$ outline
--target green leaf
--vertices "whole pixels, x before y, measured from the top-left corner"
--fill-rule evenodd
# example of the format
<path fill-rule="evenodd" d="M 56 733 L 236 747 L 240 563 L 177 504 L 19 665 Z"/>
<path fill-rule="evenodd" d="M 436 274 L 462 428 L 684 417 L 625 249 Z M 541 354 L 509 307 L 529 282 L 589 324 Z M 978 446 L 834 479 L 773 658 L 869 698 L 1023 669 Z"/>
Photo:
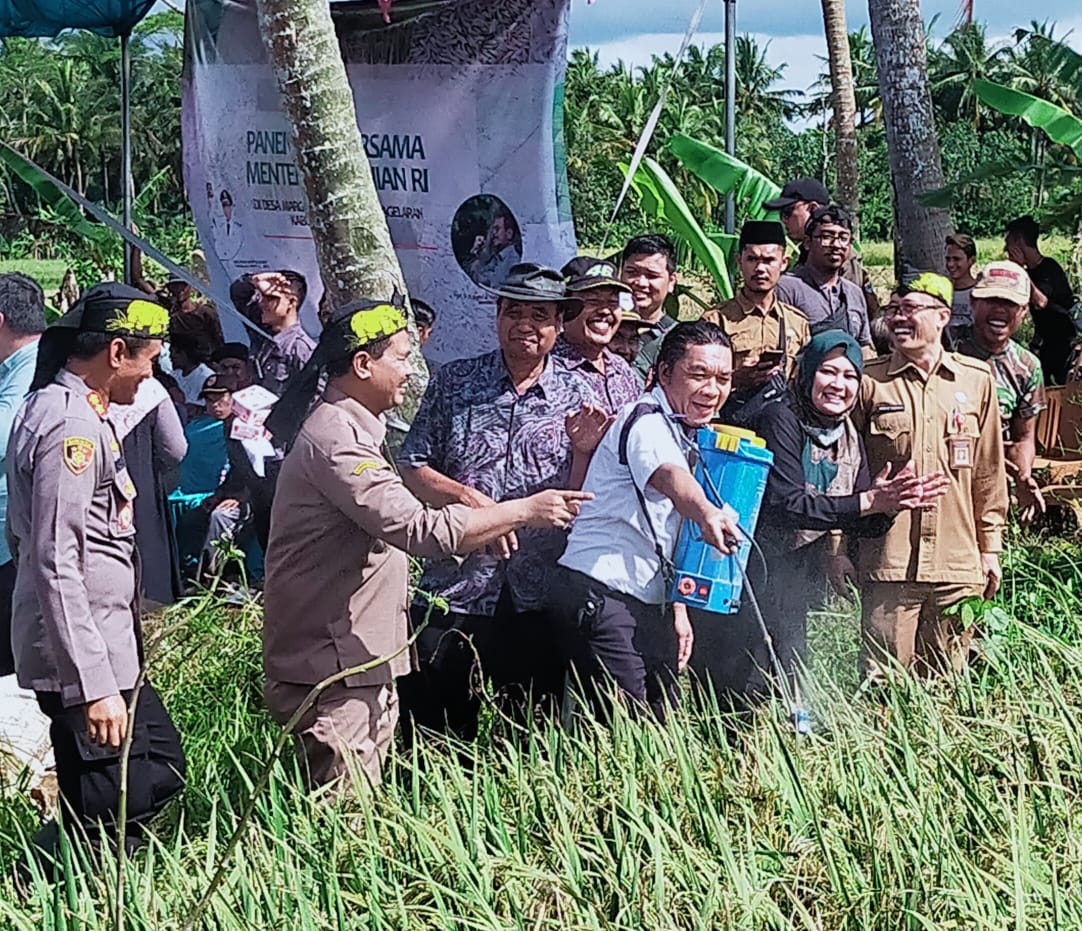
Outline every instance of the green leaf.
<path fill-rule="evenodd" d="M 87 220 L 78 206 L 55 186 L 35 165 L 6 143 L 0 140 L 0 166 L 7 168 L 34 190 L 41 203 L 50 207 L 56 216 L 68 230 L 98 245 L 108 242 L 112 234 L 103 226 Z"/>
<path fill-rule="evenodd" d="M 920 196 L 920 201 L 928 207 L 951 208 L 956 196 L 969 187 L 985 182 L 1012 176 L 1024 171 L 1035 170 L 1040 166 L 1010 161 L 992 161 L 977 166 L 973 171 L 942 187 L 925 193 Z"/>
<path fill-rule="evenodd" d="M 774 214 L 761 208 L 763 203 L 778 196 L 782 190 L 777 184 L 742 161 L 713 146 L 692 138 L 677 131 L 669 140 L 669 149 L 687 169 L 723 195 L 733 193 L 738 203 L 746 208 L 746 212 L 753 218 L 760 219 Z"/>
<path fill-rule="evenodd" d="M 686 243 L 710 273 L 722 298 L 728 300 L 734 295 L 726 261 L 725 252 L 702 228 L 673 182 L 661 166 L 653 158 L 645 157 L 632 179 L 632 186 L 638 195 L 644 212 L 664 221 L 678 237 Z M 621 169 L 626 174 L 628 170 L 627 164 L 621 164 Z"/>
<path fill-rule="evenodd" d="M 1068 146 L 1078 157 L 1082 159 L 1082 119 L 1066 110 L 1038 97 L 992 82 L 976 79 L 973 83 L 973 90 L 984 103 L 1002 113 L 1019 117 L 1032 127 L 1042 130 L 1055 142 Z"/>

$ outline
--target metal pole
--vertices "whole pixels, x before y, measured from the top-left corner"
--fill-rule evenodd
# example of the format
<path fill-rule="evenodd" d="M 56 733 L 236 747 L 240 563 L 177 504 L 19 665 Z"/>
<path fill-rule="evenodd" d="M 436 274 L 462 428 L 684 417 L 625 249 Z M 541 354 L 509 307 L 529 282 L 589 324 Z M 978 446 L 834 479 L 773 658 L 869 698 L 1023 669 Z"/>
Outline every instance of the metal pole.
<path fill-rule="evenodd" d="M 120 37 L 121 59 L 122 184 L 123 226 L 130 231 L 132 227 L 132 206 L 133 192 L 131 146 L 131 68 L 129 42 L 130 36 L 125 34 Z M 132 279 L 132 249 L 126 241 L 123 246 L 124 252 L 124 263 L 123 267 L 124 281 L 130 284 Z"/>
<path fill-rule="evenodd" d="M 727 154 L 735 157 L 735 106 L 736 82 L 736 0 L 723 0 L 725 11 L 725 105 L 725 146 Z M 733 193 L 726 195 L 725 212 L 725 231 L 731 234 L 735 231 L 735 199 Z"/>

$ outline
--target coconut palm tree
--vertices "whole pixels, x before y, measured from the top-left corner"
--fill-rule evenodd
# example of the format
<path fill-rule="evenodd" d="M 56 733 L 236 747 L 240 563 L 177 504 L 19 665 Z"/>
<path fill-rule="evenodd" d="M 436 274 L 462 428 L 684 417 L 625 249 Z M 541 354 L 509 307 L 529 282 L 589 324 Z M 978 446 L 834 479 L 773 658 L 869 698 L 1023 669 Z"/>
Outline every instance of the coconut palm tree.
<path fill-rule="evenodd" d="M 279 87 L 282 103 L 292 128 L 297 157 L 304 179 L 309 225 L 315 243 L 319 267 L 326 294 L 333 308 L 361 298 L 391 299 L 396 292 L 406 294 L 405 284 L 363 147 L 352 94 L 326 0 L 257 0 L 259 28 Z M 415 339 L 412 363 L 422 377 L 412 380 L 407 418 L 427 384 L 427 368 Z"/>
<path fill-rule="evenodd" d="M 1002 42 L 992 43 L 988 41 L 985 24 L 977 22 L 957 27 L 948 35 L 929 62 L 932 96 L 937 108 L 947 119 L 964 120 L 971 122 L 975 129 L 979 129 L 988 111 L 971 89 L 974 80 L 999 80 L 1003 75 L 1009 52 L 1006 44 Z"/>
<path fill-rule="evenodd" d="M 859 184 L 856 121 L 856 103 L 853 72 L 846 24 L 844 0 L 821 0 L 827 42 L 833 109 L 833 125 L 835 138 L 836 166 L 835 196 L 838 202 L 848 207 L 855 216 L 859 216 Z"/>
<path fill-rule="evenodd" d="M 921 269 L 942 269 L 944 260 L 942 242 L 951 231 L 950 215 L 945 209 L 926 206 L 921 200 L 923 194 L 943 187 L 943 173 L 928 77 L 923 26 L 919 0 L 869 0 L 869 11 L 883 107 L 889 161 L 895 201 L 895 266 L 899 276 L 906 265 Z"/>

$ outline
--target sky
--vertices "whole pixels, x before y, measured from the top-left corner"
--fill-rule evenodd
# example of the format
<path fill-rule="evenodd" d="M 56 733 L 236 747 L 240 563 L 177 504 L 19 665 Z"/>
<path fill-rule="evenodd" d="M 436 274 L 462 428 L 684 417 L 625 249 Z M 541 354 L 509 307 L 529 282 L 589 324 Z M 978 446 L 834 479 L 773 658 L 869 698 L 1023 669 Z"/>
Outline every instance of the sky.
<path fill-rule="evenodd" d="M 651 54 L 676 53 L 699 0 L 596 0 L 588 5 L 585 0 L 572 0 L 570 46 L 597 50 L 602 67 L 621 59 L 631 66 L 649 64 Z M 770 43 L 766 57 L 772 66 L 786 66 L 779 88 L 806 90 L 826 67 L 817 57 L 827 55 L 819 0 L 737 0 L 737 32 L 753 34 L 761 44 Z M 1077 0 L 1041 0 L 1031 7 L 1016 0 L 975 0 L 975 18 L 987 24 L 989 37 L 1007 40 L 1017 27 L 1028 27 L 1032 18 L 1057 22 L 1057 37 L 1073 29 L 1067 41 L 1082 52 L 1082 4 Z M 724 5 L 722 0 L 708 0 L 695 41 L 707 46 L 724 42 Z M 926 21 L 939 14 L 934 34 L 941 36 L 949 32 L 959 17 L 960 0 L 923 0 L 922 11 Z M 848 29 L 854 31 L 868 23 L 867 0 L 847 0 Z"/>

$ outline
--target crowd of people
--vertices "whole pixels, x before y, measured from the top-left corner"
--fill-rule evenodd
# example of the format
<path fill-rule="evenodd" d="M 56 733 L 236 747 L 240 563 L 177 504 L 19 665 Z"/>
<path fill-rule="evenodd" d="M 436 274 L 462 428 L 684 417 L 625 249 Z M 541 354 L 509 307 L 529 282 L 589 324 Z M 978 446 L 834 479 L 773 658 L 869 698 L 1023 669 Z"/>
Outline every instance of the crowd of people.
<path fill-rule="evenodd" d="M 148 679 L 128 714 L 142 665 L 140 599 L 169 603 L 181 593 L 185 575 L 225 572 L 223 554 L 236 549 L 263 584 L 265 704 L 275 721 L 291 722 L 313 786 L 378 784 L 399 723 L 408 742 L 419 728 L 473 740 L 487 695 L 514 719 L 558 713 L 572 691 L 604 718 L 616 703 L 662 720 L 679 697 L 683 670 L 735 710 L 802 686 L 807 666 L 807 616 L 828 590 L 861 592 L 861 673 L 874 684 L 906 670 L 930 676 L 965 664 L 974 634 L 951 608 L 970 596 L 994 596 L 1011 493 L 1024 520 L 1044 506 L 1034 476 L 1035 418 L 1045 404 L 1045 385 L 1068 378 L 1072 295 L 1061 268 L 1039 252 L 1036 224 L 1026 217 L 1006 226 L 1006 259 L 976 267 L 973 239 L 957 234 L 945 242 L 947 277 L 927 270 L 905 277 L 881 309 L 852 242 L 852 219 L 815 179 L 796 179 L 768 204 L 782 222 L 748 220 L 739 235 L 737 295 L 690 321 L 666 313 L 677 283 L 677 251 L 663 234 L 636 236 L 615 257 L 574 257 L 560 270 L 518 261 L 494 284 L 496 350 L 436 368 L 401 446 L 387 449 L 388 418 L 403 401 L 412 375 L 409 310 L 378 299 L 321 309 L 318 341 L 299 322 L 308 282 L 288 270 L 245 276 L 230 289 L 234 306 L 260 328 L 250 344 L 224 341 L 216 315 L 178 281 L 153 294 L 114 282 L 95 286 L 48 329 L 42 289 L 23 274 L 0 275 L 0 379 L 7 541 L 0 539 L 3 674 L 14 674 L 50 720 L 60 792 L 76 822 L 111 824 L 120 790 L 120 748 L 131 723 L 127 843 L 138 844 L 149 818 L 183 787 L 181 740 Z M 769 639 L 747 605 L 725 619 L 672 600 L 673 555 L 682 522 L 692 522 L 718 552 L 735 553 L 743 533 L 742 516 L 708 494 L 695 478 L 699 431 L 714 422 L 751 429 L 773 454 L 757 535 L 764 559 L 748 566 Z M 423 340 L 439 322 L 434 309 L 414 301 L 414 323 Z M 1037 357 L 1012 339 L 1027 315 L 1035 323 Z M 423 561 L 411 603 L 409 556 Z M 46 826 L 37 845 L 52 850 L 56 826 Z M 787 237 L 799 247 L 791 269 Z"/>

